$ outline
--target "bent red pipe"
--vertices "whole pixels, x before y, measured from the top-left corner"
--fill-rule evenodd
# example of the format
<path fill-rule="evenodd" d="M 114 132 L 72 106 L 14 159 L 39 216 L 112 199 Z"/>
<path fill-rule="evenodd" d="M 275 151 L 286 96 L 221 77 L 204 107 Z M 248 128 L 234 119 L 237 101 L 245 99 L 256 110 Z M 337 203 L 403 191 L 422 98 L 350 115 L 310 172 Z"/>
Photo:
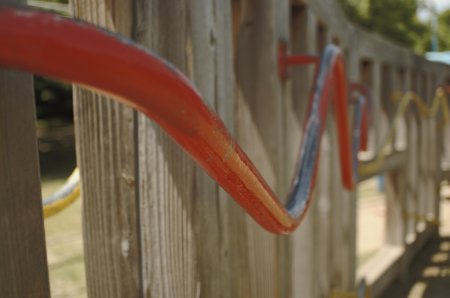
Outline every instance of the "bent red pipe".
<path fill-rule="evenodd" d="M 25 70 L 94 88 L 112 95 L 118 100 L 142 112 L 155 121 L 214 179 L 263 227 L 273 233 L 287 233 L 294 230 L 299 224 L 307 208 L 297 210 L 284 208 L 256 168 L 240 147 L 232 138 L 219 118 L 202 100 L 200 95 L 191 84 L 187 78 L 168 63 L 121 37 L 98 29 L 92 26 L 76 22 L 46 13 L 8 7 L 0 7 L 0 65 L 4 67 Z M 327 87 L 335 77 L 335 105 L 340 123 L 339 136 L 342 142 L 341 149 L 342 174 L 346 188 L 353 188 L 346 104 L 346 86 L 342 85 L 344 78 L 343 61 L 340 55 L 329 62 L 332 68 L 325 78 Z M 322 118 L 326 111 L 327 97 L 325 92 L 321 95 L 320 108 Z M 316 154 L 309 182 L 313 185 L 317 166 L 318 154 Z M 305 204 L 309 204 L 312 190 L 309 189 Z M 314 146 L 320 144 L 320 135 Z M 322 132 L 324 123 L 320 124 Z"/>

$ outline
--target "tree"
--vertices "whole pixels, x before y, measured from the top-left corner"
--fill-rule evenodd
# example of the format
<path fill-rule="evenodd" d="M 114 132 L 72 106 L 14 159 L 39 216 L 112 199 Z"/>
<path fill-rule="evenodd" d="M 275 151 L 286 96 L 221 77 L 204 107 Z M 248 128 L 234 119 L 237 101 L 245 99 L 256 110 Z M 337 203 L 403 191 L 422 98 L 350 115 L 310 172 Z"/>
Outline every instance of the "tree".
<path fill-rule="evenodd" d="M 450 49 L 450 9 L 441 13 L 438 17 L 438 30 L 439 50 L 442 51 L 449 51 Z"/>
<path fill-rule="evenodd" d="M 417 0 L 369 0 L 369 6 L 370 26 L 372 30 L 378 32 L 383 35 L 392 40 L 400 43 L 406 46 L 413 48 L 416 42 L 427 32 L 428 28 L 426 25 L 419 22 L 416 14 L 418 6 L 417 4 Z"/>
<path fill-rule="evenodd" d="M 429 38 L 430 33 L 430 29 L 429 25 L 420 22 L 417 17 L 416 13 L 418 8 L 418 4 L 417 0 L 363 0 L 356 2 L 349 0 L 339 0 L 343 8 L 350 20 L 371 31 L 374 31 L 393 41 L 408 47 L 413 48 L 419 51 L 423 50 L 424 39 Z"/>

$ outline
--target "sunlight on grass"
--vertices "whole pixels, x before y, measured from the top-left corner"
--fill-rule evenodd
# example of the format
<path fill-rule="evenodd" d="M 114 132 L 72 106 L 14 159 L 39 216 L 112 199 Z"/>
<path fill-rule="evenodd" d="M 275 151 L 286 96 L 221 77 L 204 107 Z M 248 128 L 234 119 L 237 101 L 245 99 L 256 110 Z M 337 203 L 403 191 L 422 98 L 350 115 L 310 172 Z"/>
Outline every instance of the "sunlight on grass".
<path fill-rule="evenodd" d="M 86 289 L 82 237 L 81 214 L 81 201 L 79 198 L 75 203 L 65 210 L 58 214 L 50 218 L 46 219 L 45 224 L 48 262 L 52 297 L 86 297 Z M 64 181 L 64 178 L 60 180 L 54 180 L 43 183 L 43 194 L 47 195 L 57 189 Z"/>

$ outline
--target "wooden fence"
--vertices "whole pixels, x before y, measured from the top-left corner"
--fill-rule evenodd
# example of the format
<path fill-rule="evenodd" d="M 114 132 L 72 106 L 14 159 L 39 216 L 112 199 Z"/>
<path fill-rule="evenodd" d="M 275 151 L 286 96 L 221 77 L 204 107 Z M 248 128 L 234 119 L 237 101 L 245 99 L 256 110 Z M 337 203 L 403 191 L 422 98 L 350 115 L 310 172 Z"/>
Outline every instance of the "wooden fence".
<path fill-rule="evenodd" d="M 98 94 L 76 87 L 74 104 L 77 156 L 82 178 L 84 244 L 88 296 L 96 297 L 328 297 L 334 293 L 355 291 L 355 284 L 364 277 L 376 297 L 394 279 L 401 275 L 426 241 L 438 232 L 433 220 L 439 219 L 439 188 L 441 176 L 441 156 L 447 161 L 450 148 L 442 139 L 449 139 L 449 128 L 442 128 L 437 120 L 419 117 L 412 108 L 399 124 L 393 122 L 394 105 L 390 100 L 392 91 L 413 91 L 431 102 L 435 88 L 450 80 L 450 67 L 428 62 L 406 50 L 360 30 L 347 22 L 334 1 L 170 0 L 74 0 L 71 5 L 75 17 L 125 35 L 169 60 L 192 80 L 205 99 L 218 113 L 265 178 L 280 197 L 286 196 L 295 164 L 313 73 L 312 66 L 290 69 L 287 82 L 279 80 L 277 55 L 279 40 L 288 41 L 290 52 L 318 54 L 328 42 L 338 43 L 345 53 L 349 79 L 369 86 L 373 96 L 372 110 L 373 124 L 370 133 L 370 149 L 374 153 L 382 143 L 390 126 L 399 125 L 398 133 L 390 154 L 377 174 L 384 173 L 387 187 L 387 236 L 385 244 L 376 256 L 356 271 L 356 240 L 357 192 L 345 191 L 341 185 L 337 151 L 337 136 L 331 121 L 322 140 L 320 165 L 314 203 L 300 228 L 289 236 L 272 235 L 261 228 L 210 178 L 156 125 L 140 114 Z M 49 291 L 38 170 L 31 75 L 3 69 L 0 74 L 0 254 L 0 297 L 49 297 Z"/>

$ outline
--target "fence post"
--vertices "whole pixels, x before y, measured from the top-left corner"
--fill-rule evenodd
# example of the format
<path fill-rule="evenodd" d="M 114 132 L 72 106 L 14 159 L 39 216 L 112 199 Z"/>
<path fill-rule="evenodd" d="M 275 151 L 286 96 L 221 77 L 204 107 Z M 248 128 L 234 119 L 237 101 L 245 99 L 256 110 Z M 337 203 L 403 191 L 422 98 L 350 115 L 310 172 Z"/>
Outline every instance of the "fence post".
<path fill-rule="evenodd" d="M 309 91 L 313 83 L 314 65 L 292 68 L 291 93 L 287 100 L 286 117 L 286 132 L 287 136 L 286 145 L 286 170 L 288 174 L 293 173 L 296 165 L 298 152 L 298 147 L 301 142 L 303 127 L 309 96 Z M 317 297 L 314 292 L 315 268 L 315 258 L 316 254 L 313 248 L 315 212 L 316 209 L 314 200 L 300 228 L 292 234 L 292 297 Z M 316 39 L 316 20 L 311 11 L 306 5 L 302 4 L 301 6 L 292 5 L 291 10 L 291 35 L 292 53 L 315 53 Z"/>
<path fill-rule="evenodd" d="M 35 123 L 36 119 L 33 90 L 33 79 L 31 75 L 15 71 L 0 70 L 0 214 L 0 296 L 9 298 L 20 297 L 50 297 L 46 254 L 39 172 L 36 129 Z"/>
<path fill-rule="evenodd" d="M 77 157 L 82 179 L 84 248 L 86 269 L 87 291 L 89 297 L 141 297 L 142 287 L 140 264 L 139 228 L 137 199 L 136 168 L 135 112 L 131 109 L 90 91 L 74 87 L 74 112 L 77 147 Z M 116 0 L 112 1 L 98 0 L 73 0 L 74 16 L 92 23 L 116 31 L 128 36 L 132 35 L 132 1 Z"/>
<path fill-rule="evenodd" d="M 244 234 L 237 218 L 243 218 L 243 212 L 232 202 L 204 172 L 196 167 L 189 157 L 156 125 L 143 116 L 110 101 L 102 100 L 88 91 L 77 89 L 75 107 L 78 154 L 83 183 L 85 245 L 88 293 L 96 297 L 196 297 L 200 295 L 207 297 L 236 297 L 233 293 L 244 295 L 240 289 L 243 274 L 238 258 L 232 258 L 233 254 L 240 256 L 228 244 L 232 236 L 237 238 Z M 140 1 L 124 1 L 81 0 L 74 3 L 75 15 L 88 21 L 132 37 L 140 43 L 168 60 L 192 79 L 209 105 L 214 106 L 232 130 L 233 124 L 233 84 L 231 54 L 231 20 L 230 3 L 225 1 L 144 0 Z M 228 212 L 235 215 L 229 221 Z"/>
<path fill-rule="evenodd" d="M 260 1 L 240 0 L 237 8 L 238 22 L 234 25 L 237 33 L 235 44 L 236 99 L 236 120 L 237 140 L 261 172 L 265 179 L 278 195 L 283 198 L 290 180 L 285 179 L 285 144 L 286 136 L 283 129 L 285 124 L 285 112 L 284 107 L 286 103 L 285 91 L 278 77 L 277 59 L 278 43 L 282 38 L 287 39 L 288 1 Z M 291 239 L 281 239 L 263 230 L 250 218 L 246 217 L 244 229 L 247 236 L 242 239 L 246 246 L 246 251 L 242 258 L 246 265 L 245 269 L 248 280 L 247 290 L 248 294 L 243 297 L 290 297 L 292 276 L 290 261 L 291 255 L 289 244 Z M 282 268 L 287 271 L 281 273 Z"/>

